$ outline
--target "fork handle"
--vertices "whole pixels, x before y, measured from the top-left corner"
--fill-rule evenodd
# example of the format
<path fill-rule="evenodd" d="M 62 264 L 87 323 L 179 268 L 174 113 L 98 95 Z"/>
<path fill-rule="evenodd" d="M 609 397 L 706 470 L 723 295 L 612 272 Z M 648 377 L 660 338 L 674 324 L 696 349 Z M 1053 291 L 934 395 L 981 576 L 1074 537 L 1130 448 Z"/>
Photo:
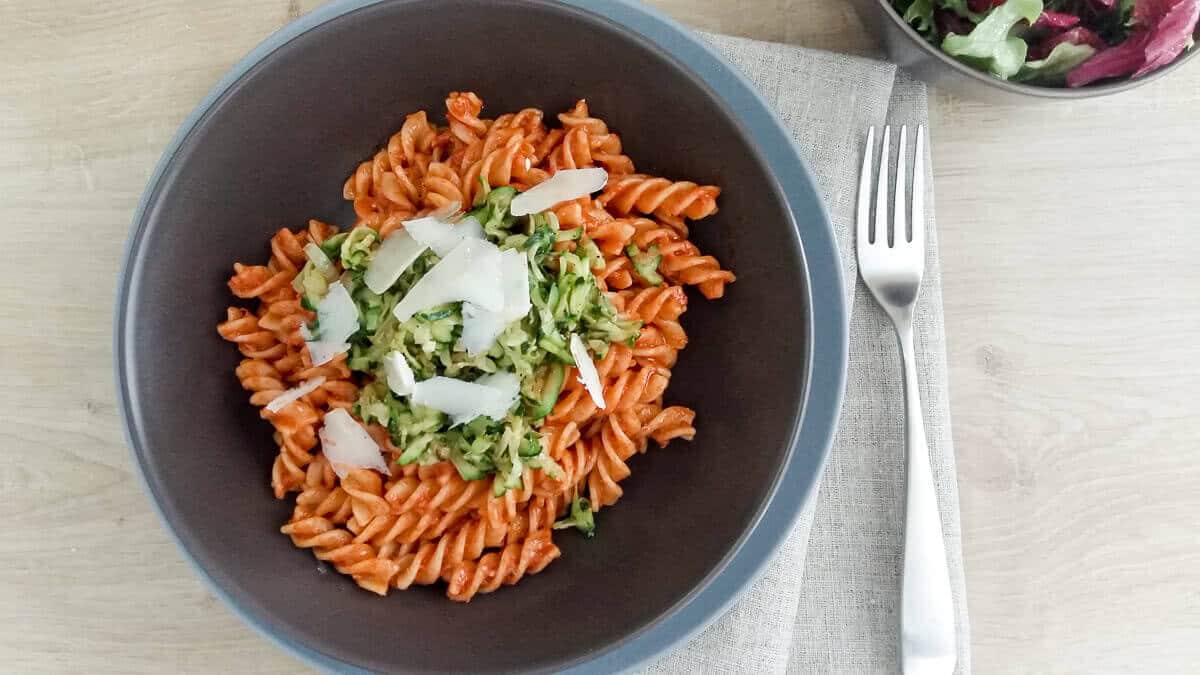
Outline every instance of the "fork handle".
<path fill-rule="evenodd" d="M 942 526 L 925 433 L 915 357 L 911 316 L 905 321 L 896 321 L 903 370 L 906 414 L 906 505 L 902 586 L 901 639 L 901 665 L 904 675 L 940 675 L 953 673 L 956 661 L 955 622 Z"/>

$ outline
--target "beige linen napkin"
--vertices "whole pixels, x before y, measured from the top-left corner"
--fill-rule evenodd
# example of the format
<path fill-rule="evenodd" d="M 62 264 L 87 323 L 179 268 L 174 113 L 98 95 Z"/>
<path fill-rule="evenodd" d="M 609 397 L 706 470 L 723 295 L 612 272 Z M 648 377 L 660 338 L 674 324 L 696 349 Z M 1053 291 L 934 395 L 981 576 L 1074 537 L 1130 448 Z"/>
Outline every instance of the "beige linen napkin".
<path fill-rule="evenodd" d="M 822 189 L 841 248 L 851 310 L 849 380 L 838 433 L 817 495 L 805 508 L 793 532 L 762 576 L 728 612 L 697 637 L 647 669 L 653 673 L 875 673 L 899 672 L 898 630 L 903 500 L 903 396 L 897 348 L 891 325 L 858 279 L 852 239 L 858 168 L 868 125 L 928 123 L 925 86 L 907 78 L 890 63 L 706 33 L 703 37 L 749 77 L 786 124 Z M 941 510 L 958 624 L 960 673 L 970 673 L 969 638 L 961 548 L 958 499 L 950 425 L 937 236 L 930 206 L 927 267 L 916 324 L 919 375 L 926 427 Z M 926 204 L 933 205 L 931 180 Z"/>

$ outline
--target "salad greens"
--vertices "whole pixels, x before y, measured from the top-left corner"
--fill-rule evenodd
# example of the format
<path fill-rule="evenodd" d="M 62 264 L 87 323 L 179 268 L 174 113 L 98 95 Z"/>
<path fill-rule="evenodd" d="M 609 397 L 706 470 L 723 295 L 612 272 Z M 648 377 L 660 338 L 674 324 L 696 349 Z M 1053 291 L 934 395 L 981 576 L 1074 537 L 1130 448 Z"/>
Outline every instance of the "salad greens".
<path fill-rule="evenodd" d="M 460 343 L 464 320 L 462 302 L 449 302 L 416 312 L 410 319 L 401 322 L 391 309 L 440 259 L 431 249 L 422 253 L 384 294 L 373 293 L 363 280 L 380 239 L 372 229 L 361 227 L 327 241 L 321 252 L 331 260 L 342 261 L 342 280 L 359 312 L 359 330 L 349 337 L 348 367 L 367 376 L 352 413 L 365 422 L 385 426 L 394 445 L 401 449 L 398 464 L 452 462 L 464 479 L 473 480 L 493 475 L 496 495 L 521 485 L 524 468 L 543 469 L 553 475 L 562 470 L 544 451 L 536 426 L 551 411 L 564 383 L 566 369 L 575 363 L 567 345 L 570 335 L 578 334 L 596 357 L 603 357 L 612 343 L 634 344 L 642 324 L 622 317 L 599 288 L 592 270 L 604 264 L 599 248 L 579 229 L 561 231 L 552 212 L 515 217 L 508 210 L 516 189 L 505 187 L 488 190 L 482 202 L 468 214 L 479 222 L 487 239 L 500 248 L 521 251 L 528 266 L 530 312 L 506 326 L 488 350 L 471 356 Z M 482 415 L 455 427 L 446 414 L 395 395 L 388 386 L 383 364 L 386 354 L 400 351 L 418 381 L 442 375 L 470 382 L 495 372 L 512 372 L 521 380 L 520 397 L 504 418 L 497 420 Z M 316 305 L 331 281 L 320 271 L 321 262 L 309 261 L 297 278 L 306 305 Z M 572 509 L 572 524 L 583 529 L 585 516 Z M 309 325 L 308 332 L 317 333 L 321 327 Z M 654 252 L 647 254 L 657 267 Z"/>
<path fill-rule="evenodd" d="M 1125 77 L 1139 77 L 1173 62 L 1180 54 L 1194 47 L 1194 36 L 1200 16 L 1200 0 L 891 0 L 903 21 L 947 54 L 997 78 L 1045 86 L 1079 87 L 1101 80 Z"/>
<path fill-rule="evenodd" d="M 1009 0 L 985 15 L 968 35 L 949 34 L 943 40 L 942 47 L 945 52 L 982 70 L 986 70 L 1003 79 L 1007 79 L 1018 73 L 1027 58 L 1028 44 L 1022 39 L 1011 34 L 1018 22 L 1024 21 L 1033 24 L 1043 12 L 1042 0 Z"/>
<path fill-rule="evenodd" d="M 1092 46 L 1085 44 L 1076 44 L 1069 42 L 1063 42 L 1054 46 L 1049 55 L 1042 59 L 1026 61 L 1012 79 L 1016 81 L 1036 81 L 1059 84 L 1065 83 L 1067 74 L 1098 51 Z"/>

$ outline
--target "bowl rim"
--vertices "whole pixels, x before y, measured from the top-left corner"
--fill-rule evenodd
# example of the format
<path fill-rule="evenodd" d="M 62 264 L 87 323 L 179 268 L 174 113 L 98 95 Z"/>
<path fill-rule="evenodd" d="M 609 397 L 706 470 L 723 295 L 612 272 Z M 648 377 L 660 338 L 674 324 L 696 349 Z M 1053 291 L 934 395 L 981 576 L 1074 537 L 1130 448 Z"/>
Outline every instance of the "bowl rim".
<path fill-rule="evenodd" d="M 848 312 L 839 246 L 817 183 L 786 128 L 749 81 L 695 33 L 656 10 L 628 0 L 528 0 L 533 4 L 561 4 L 600 16 L 651 43 L 676 60 L 725 104 L 744 134 L 758 149 L 791 213 L 817 216 L 792 224 L 791 233 L 806 268 L 808 280 L 808 348 L 800 408 L 795 414 L 784 462 L 752 522 L 722 561 L 686 596 L 647 625 L 600 651 L 580 656 L 558 672 L 599 673 L 633 669 L 646 664 L 701 631 L 719 617 L 761 573 L 791 531 L 804 505 L 812 498 L 829 453 L 842 405 L 848 357 Z M 343 15 L 392 0 L 334 0 L 272 33 L 227 71 L 186 118 L 162 154 L 135 211 L 122 262 L 115 301 L 113 350 L 117 397 L 123 430 L 142 486 L 160 520 L 199 578 L 242 620 L 286 652 L 320 668 L 363 673 L 362 669 L 286 636 L 265 616 L 225 589 L 199 562 L 161 503 L 147 463 L 147 445 L 141 438 L 140 407 L 131 383 L 134 336 L 127 309 L 138 288 L 134 278 L 144 254 L 149 212 L 182 145 L 211 109 L 258 64 L 292 40 Z"/>
<path fill-rule="evenodd" d="M 1080 88 L 1046 87 L 1002 80 L 959 61 L 931 44 L 906 22 L 889 0 L 873 0 L 894 25 L 899 28 L 922 49 L 959 74 L 981 83 L 1013 94 L 1049 100 L 1080 100 L 1122 93 L 1158 79 L 1179 68 L 1200 52 L 1200 45 L 1182 53 L 1170 64 L 1141 77 L 1132 79 L 1127 78 L 1113 82 L 1088 85 Z M 1200 37 L 1200 24 L 1194 32 Z"/>

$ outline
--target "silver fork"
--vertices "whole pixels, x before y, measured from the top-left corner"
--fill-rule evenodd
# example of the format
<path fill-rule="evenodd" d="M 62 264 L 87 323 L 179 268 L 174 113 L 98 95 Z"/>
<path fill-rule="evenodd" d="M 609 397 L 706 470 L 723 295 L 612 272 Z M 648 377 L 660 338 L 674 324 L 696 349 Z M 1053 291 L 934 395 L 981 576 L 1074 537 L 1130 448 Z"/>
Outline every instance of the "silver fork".
<path fill-rule="evenodd" d="M 901 669 L 907 675 L 940 675 L 953 672 L 956 660 L 955 623 L 942 528 L 924 428 L 913 343 L 913 315 L 924 271 L 924 127 L 917 126 L 913 174 L 909 182 L 906 165 L 908 127 L 900 127 L 892 215 L 889 219 L 889 153 L 891 126 L 885 127 L 875 191 L 875 237 L 870 239 L 872 182 L 875 128 L 869 129 L 862 167 L 857 203 L 856 244 L 860 275 L 875 299 L 893 321 L 899 343 L 903 371 L 906 414 L 906 504 L 902 585 L 901 638 Z M 911 215 L 906 217 L 907 203 L 911 196 Z M 888 235 L 889 221 L 893 226 L 890 241 Z"/>

